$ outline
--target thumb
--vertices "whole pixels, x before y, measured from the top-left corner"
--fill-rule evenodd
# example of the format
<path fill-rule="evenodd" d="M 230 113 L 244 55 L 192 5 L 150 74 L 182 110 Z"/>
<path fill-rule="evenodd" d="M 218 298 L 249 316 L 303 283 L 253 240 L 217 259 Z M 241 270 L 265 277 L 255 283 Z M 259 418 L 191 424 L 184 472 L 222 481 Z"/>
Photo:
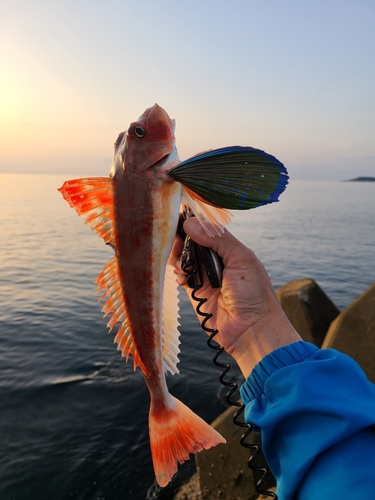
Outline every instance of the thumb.
<path fill-rule="evenodd" d="M 249 249 L 244 245 L 234 236 L 230 232 L 225 229 L 223 234 L 212 237 L 208 235 L 201 225 L 196 217 L 193 217 L 186 220 L 184 224 L 184 230 L 195 242 L 203 246 L 211 248 L 217 252 L 223 259 L 225 263 L 232 258 L 238 258 L 245 257 L 245 254 L 248 255 Z"/>

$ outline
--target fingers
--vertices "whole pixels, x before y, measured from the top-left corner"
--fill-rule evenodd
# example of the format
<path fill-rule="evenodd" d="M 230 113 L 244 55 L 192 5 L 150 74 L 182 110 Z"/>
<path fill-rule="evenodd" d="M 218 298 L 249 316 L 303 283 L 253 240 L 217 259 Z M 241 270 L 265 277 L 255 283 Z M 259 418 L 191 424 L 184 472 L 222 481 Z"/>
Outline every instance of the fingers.
<path fill-rule="evenodd" d="M 262 263 L 256 256 L 253 251 L 240 242 L 235 236 L 225 229 L 221 236 L 210 237 L 202 227 L 196 218 L 190 218 L 184 222 L 184 230 L 191 238 L 199 244 L 213 249 L 222 257 L 226 270 L 230 269 L 235 272 L 262 283 L 269 288 L 272 294 L 276 294 L 269 277 Z"/>
<path fill-rule="evenodd" d="M 255 258 L 254 254 L 234 236 L 227 230 L 220 236 L 210 237 L 204 230 L 199 222 L 195 217 L 185 220 L 184 227 L 185 232 L 195 241 L 199 244 L 214 249 L 223 259 L 226 266 L 229 261 L 246 259 Z"/>

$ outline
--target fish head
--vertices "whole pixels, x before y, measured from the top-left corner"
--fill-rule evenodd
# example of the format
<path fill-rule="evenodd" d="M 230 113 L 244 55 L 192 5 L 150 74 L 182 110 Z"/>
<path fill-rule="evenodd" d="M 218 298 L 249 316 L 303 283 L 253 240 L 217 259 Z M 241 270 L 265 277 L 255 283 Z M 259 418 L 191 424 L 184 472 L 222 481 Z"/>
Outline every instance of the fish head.
<path fill-rule="evenodd" d="M 136 122 L 131 123 L 128 129 L 124 132 L 120 133 L 114 146 L 114 156 L 110 174 L 111 177 L 115 177 L 125 170 L 131 171 L 135 173 L 140 173 L 145 171 L 152 167 L 155 169 L 160 166 L 160 168 L 165 167 L 165 165 L 171 157 L 175 157 L 177 153 L 175 146 L 175 120 L 171 119 L 164 109 L 156 103 L 141 115 Z"/>

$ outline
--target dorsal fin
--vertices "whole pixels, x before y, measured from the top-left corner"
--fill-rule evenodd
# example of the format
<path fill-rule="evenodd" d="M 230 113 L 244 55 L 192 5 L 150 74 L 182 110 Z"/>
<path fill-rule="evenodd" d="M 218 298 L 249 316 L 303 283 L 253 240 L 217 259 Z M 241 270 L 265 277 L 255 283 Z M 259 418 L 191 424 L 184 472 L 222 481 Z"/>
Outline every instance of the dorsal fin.
<path fill-rule="evenodd" d="M 142 362 L 136 348 L 131 330 L 127 318 L 124 304 L 123 293 L 121 287 L 116 257 L 114 256 L 104 267 L 102 271 L 95 280 L 98 286 L 98 291 L 105 290 L 105 291 L 99 300 L 107 298 L 106 302 L 103 307 L 104 317 L 111 312 L 112 316 L 107 324 L 110 333 L 116 323 L 120 322 L 121 324 L 115 336 L 114 340 L 118 345 L 118 349 L 126 359 L 127 362 L 130 354 L 133 356 L 134 364 L 134 370 L 139 365 L 145 375 L 149 375 L 148 371 Z"/>
<path fill-rule="evenodd" d="M 179 313 L 178 285 L 173 266 L 167 264 L 165 274 L 163 301 L 162 318 L 163 332 L 162 343 L 164 367 L 164 372 L 168 371 L 172 374 L 179 373 L 177 366 L 178 361 L 179 363 L 178 354 L 180 352 L 179 345 L 179 336 L 180 334 L 178 330 L 179 322 L 178 320 L 179 316 L 178 311 Z"/>
<path fill-rule="evenodd" d="M 93 177 L 89 178 L 75 179 L 67 181 L 58 190 L 70 205 L 83 218 L 84 222 L 108 244 L 114 247 L 115 243 L 114 226 L 113 221 L 114 215 L 113 211 L 114 201 L 113 179 L 105 177 Z"/>

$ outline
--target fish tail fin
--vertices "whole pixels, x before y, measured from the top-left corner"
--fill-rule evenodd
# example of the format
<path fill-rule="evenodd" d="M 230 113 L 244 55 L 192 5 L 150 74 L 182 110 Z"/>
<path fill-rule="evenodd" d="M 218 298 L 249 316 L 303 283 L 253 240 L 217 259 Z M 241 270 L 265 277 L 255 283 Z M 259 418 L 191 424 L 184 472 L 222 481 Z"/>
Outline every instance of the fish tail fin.
<path fill-rule="evenodd" d="M 196 453 L 204 449 L 208 449 L 220 443 L 226 443 L 225 439 L 213 428 L 181 402 L 172 396 L 172 407 L 161 409 L 152 409 L 152 405 L 149 416 L 149 422 L 150 442 L 153 462 L 156 479 L 159 485 L 163 487 L 167 485 L 171 478 L 177 471 L 178 463 L 182 463 L 189 459 L 190 454 Z"/>

